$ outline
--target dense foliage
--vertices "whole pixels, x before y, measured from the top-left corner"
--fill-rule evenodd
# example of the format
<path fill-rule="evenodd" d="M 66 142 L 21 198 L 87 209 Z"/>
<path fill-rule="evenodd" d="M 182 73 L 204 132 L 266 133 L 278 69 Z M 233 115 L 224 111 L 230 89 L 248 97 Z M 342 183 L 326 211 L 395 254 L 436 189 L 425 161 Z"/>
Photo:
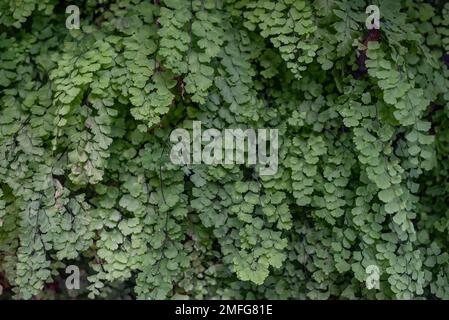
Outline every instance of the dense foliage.
<path fill-rule="evenodd" d="M 80 30 L 67 30 L 65 9 L 71 2 L 52 0 L 0 0 L 0 283 L 4 297 L 28 299 L 66 297 L 163 299 L 167 298 L 310 299 L 345 298 L 393 299 L 422 298 L 449 298 L 449 161 L 449 5 L 443 1 L 281 0 L 86 0 L 77 3 L 81 11 Z M 169 159 L 169 135 L 174 128 L 191 128 L 193 119 L 201 121 L 204 128 L 277 128 L 279 132 L 279 169 L 274 176 L 259 176 L 256 165 L 173 165 Z M 66 265 L 78 265 L 82 272 L 82 289 L 67 292 L 64 286 Z M 371 4 L 380 6 L 381 30 L 367 30 L 365 8 Z M 367 266 L 376 265 L 380 270 L 380 290 L 366 288 Z"/>

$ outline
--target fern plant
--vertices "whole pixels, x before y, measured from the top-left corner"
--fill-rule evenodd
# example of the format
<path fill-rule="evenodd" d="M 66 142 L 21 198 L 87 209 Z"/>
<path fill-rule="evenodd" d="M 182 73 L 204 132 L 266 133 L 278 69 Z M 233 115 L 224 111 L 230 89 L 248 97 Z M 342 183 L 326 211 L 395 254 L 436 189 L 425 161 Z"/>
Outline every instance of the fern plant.
<path fill-rule="evenodd" d="M 449 213 L 448 209 L 449 147 L 449 5 L 443 1 L 285 0 L 120 0 L 85 1 L 80 6 L 80 29 L 66 29 L 65 2 L 53 0 L 0 1 L 0 287 L 3 297 L 20 299 L 65 297 L 163 299 L 191 298 L 246 299 L 376 299 L 449 298 Z M 169 134 L 176 128 L 192 129 L 192 121 L 201 121 L 204 128 L 276 128 L 279 132 L 279 165 L 276 175 L 261 176 L 256 165 L 173 165 L 170 160 Z M 81 269 L 82 286 L 78 291 L 64 288 L 65 267 L 73 264 Z M 365 7 L 377 4 L 381 12 L 380 30 L 367 30 Z M 379 289 L 367 288 L 368 267 L 374 265 L 379 269 Z"/>

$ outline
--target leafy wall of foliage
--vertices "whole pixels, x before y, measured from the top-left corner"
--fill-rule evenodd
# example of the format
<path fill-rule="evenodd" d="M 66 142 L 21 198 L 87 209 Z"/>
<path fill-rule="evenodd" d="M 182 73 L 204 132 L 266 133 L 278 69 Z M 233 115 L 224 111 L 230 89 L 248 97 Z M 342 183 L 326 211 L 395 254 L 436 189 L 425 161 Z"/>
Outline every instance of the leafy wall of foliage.
<path fill-rule="evenodd" d="M 65 266 L 74 264 L 82 268 L 82 289 L 69 294 L 79 297 L 136 297 L 142 299 L 188 298 L 291 299 L 361 298 L 376 299 L 449 298 L 449 212 L 448 208 L 449 148 L 449 6 L 442 1 L 272 0 L 86 0 L 78 3 L 81 13 L 81 30 L 67 30 L 65 9 L 69 2 L 52 0 L 0 0 L 0 278 L 4 296 L 26 299 L 69 295 L 62 287 Z M 275 176 L 259 176 L 257 166 L 204 165 L 174 166 L 169 160 L 168 136 L 174 128 L 191 128 L 193 119 L 202 121 L 203 128 L 279 128 L 279 169 Z M 365 7 L 370 4 L 380 5 L 381 31 L 365 29 Z M 380 266 L 380 290 L 366 289 L 367 265 Z"/>

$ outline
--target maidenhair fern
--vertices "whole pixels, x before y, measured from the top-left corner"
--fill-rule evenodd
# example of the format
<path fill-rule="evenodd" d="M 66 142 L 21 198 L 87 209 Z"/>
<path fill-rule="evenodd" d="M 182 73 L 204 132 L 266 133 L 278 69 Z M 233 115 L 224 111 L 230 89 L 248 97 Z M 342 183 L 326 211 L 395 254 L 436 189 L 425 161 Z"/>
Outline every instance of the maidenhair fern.
<path fill-rule="evenodd" d="M 449 298 L 448 180 L 449 128 L 449 5 L 443 1 L 255 0 L 123 0 L 84 1 L 80 6 L 80 29 L 66 27 L 65 1 L 0 0 L 0 272 L 5 281 L 3 296 L 24 299 L 60 296 L 155 299 L 178 298 L 290 299 L 363 298 L 374 299 Z M 170 133 L 176 128 L 192 129 L 192 121 L 201 121 L 203 128 L 277 128 L 279 135 L 279 167 L 275 175 L 263 176 L 255 165 L 174 165 L 170 160 Z M 80 290 L 54 289 L 64 278 L 67 265 L 75 265 L 81 269 L 82 283 Z M 381 17 L 379 30 L 366 29 L 366 6 L 378 5 Z M 367 287 L 368 267 L 374 265 L 380 270 L 379 289 Z"/>

